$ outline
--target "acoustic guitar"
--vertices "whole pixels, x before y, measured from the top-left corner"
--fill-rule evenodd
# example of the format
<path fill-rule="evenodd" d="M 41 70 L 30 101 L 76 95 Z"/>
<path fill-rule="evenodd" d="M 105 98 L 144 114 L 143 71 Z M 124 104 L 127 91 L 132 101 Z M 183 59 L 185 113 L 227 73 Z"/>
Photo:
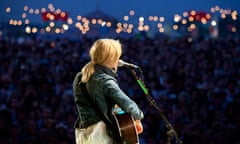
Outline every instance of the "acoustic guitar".
<path fill-rule="evenodd" d="M 139 139 L 134 122 L 134 121 L 131 115 L 127 113 L 114 113 L 113 116 L 115 120 L 117 126 L 118 132 L 119 135 L 123 142 L 123 144 L 139 144 Z"/>

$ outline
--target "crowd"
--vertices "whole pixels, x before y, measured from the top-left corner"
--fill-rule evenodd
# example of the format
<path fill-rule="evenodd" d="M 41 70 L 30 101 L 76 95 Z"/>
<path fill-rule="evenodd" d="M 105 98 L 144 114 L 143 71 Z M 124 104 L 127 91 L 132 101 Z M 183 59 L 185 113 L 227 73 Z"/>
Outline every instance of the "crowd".
<path fill-rule="evenodd" d="M 123 46 L 123 60 L 136 64 L 141 68 L 141 72 L 135 72 L 144 83 L 149 92 L 152 101 L 147 97 L 132 74 L 128 69 L 119 68 L 118 77 L 121 88 L 132 98 L 139 104 L 145 115 L 143 121 L 144 131 L 140 136 L 140 144 L 166 144 L 167 142 L 176 143 L 175 136 L 166 134 L 169 130 L 166 125 L 170 123 L 184 144 L 240 144 L 240 66 L 240 40 L 232 37 L 218 38 L 213 39 L 201 37 L 193 38 L 189 36 L 185 36 L 172 39 L 166 36 L 161 36 L 153 38 L 144 37 L 135 37 L 127 39 L 119 38 Z M 83 37 L 78 40 L 72 40 L 65 38 L 57 38 L 53 40 L 46 40 L 24 37 L 16 38 L 7 37 L 0 40 L 0 72 L 1 76 L 0 83 L 0 144 L 75 144 L 73 124 L 77 116 L 77 114 L 72 93 L 72 83 L 75 75 L 89 59 L 88 51 L 95 39 Z M 158 110 L 154 105 L 155 103 L 159 108 Z M 162 117 L 166 117 L 167 121 Z"/>

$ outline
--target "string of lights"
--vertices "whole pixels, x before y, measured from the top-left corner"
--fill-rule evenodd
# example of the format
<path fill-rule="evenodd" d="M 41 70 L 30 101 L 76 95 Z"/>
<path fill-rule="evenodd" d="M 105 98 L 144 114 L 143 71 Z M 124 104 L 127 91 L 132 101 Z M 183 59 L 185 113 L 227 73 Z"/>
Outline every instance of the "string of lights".
<path fill-rule="evenodd" d="M 135 15 L 135 10 L 130 10 L 128 15 L 123 16 L 122 20 L 116 22 L 102 18 L 96 18 L 92 17 L 90 18 L 86 16 L 79 15 L 75 17 L 71 17 L 71 14 L 67 12 L 60 9 L 61 8 L 56 9 L 53 4 L 49 3 L 47 8 L 32 8 L 26 5 L 23 7 L 23 11 L 19 17 L 14 19 L 10 17 L 7 24 L 14 26 L 25 26 L 25 33 L 50 33 L 48 32 L 59 34 L 63 33 L 69 30 L 70 27 L 74 27 L 78 29 L 82 34 L 86 34 L 97 26 L 102 28 L 111 29 L 117 33 L 126 33 L 131 34 L 131 33 L 144 31 L 145 32 L 156 31 L 160 33 L 165 33 L 169 29 L 176 31 L 181 31 L 183 26 L 185 32 L 191 32 L 198 28 L 198 24 L 204 25 L 205 27 L 209 28 L 210 32 L 217 26 L 218 18 L 225 20 L 229 15 L 232 21 L 238 21 L 238 13 L 236 10 L 226 9 L 221 8 L 218 6 L 212 7 L 209 12 L 190 10 L 191 11 L 186 11 L 181 14 L 175 14 L 173 17 L 172 23 L 169 27 L 170 22 L 166 22 L 165 17 L 163 16 L 147 16 L 149 17 L 139 16 Z M 31 17 L 35 16 L 40 18 L 42 25 L 35 26 L 31 22 Z M 229 29 L 230 32 L 237 32 L 237 25 L 231 25 Z M 15 10 L 8 6 L 5 11 L 7 15 L 8 14 Z M 137 21 L 132 21 L 135 20 L 137 19 Z"/>

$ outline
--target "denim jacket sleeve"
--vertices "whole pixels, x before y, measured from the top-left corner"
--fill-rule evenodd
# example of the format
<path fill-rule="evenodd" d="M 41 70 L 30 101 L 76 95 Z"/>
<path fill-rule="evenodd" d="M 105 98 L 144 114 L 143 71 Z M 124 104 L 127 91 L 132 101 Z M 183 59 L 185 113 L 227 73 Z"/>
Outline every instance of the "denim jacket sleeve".
<path fill-rule="evenodd" d="M 108 104 L 104 104 L 104 102 L 102 101 L 109 102 L 113 102 L 113 104 L 117 104 L 119 106 L 126 112 L 131 114 L 135 120 L 140 120 L 144 118 L 143 113 L 135 102 L 122 91 L 118 84 L 116 79 L 113 77 L 104 73 L 102 73 L 100 77 L 98 74 L 98 77 L 94 80 L 91 82 L 92 88 L 89 84 L 88 90 L 89 88 L 90 93 L 92 93 L 91 89 L 95 88 L 95 92 L 94 96 L 96 101 L 99 101 L 96 103 L 99 103 L 99 107 L 101 107 L 103 111 L 107 112 L 109 110 L 106 110 Z M 98 86 L 98 87 L 95 86 L 99 85 Z"/>

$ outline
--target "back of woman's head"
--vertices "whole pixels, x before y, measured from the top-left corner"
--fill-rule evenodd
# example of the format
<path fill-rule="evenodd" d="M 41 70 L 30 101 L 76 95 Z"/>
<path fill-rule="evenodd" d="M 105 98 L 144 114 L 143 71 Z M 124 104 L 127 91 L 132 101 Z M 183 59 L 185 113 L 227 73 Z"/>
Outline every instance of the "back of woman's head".
<path fill-rule="evenodd" d="M 105 65 L 110 62 L 117 61 L 121 55 L 122 51 L 121 45 L 119 41 L 118 40 L 110 39 L 98 39 L 93 45 L 90 50 L 90 53 L 91 61 L 96 64 Z"/>
<path fill-rule="evenodd" d="M 83 67 L 82 72 L 82 80 L 83 82 L 87 82 L 92 74 L 94 73 L 94 64 L 97 64 L 105 66 L 110 63 L 118 61 L 122 53 L 122 48 L 121 43 L 117 40 L 111 39 L 107 39 L 99 39 L 96 41 L 94 43 L 91 48 L 89 53 L 91 58 L 90 62 Z"/>

